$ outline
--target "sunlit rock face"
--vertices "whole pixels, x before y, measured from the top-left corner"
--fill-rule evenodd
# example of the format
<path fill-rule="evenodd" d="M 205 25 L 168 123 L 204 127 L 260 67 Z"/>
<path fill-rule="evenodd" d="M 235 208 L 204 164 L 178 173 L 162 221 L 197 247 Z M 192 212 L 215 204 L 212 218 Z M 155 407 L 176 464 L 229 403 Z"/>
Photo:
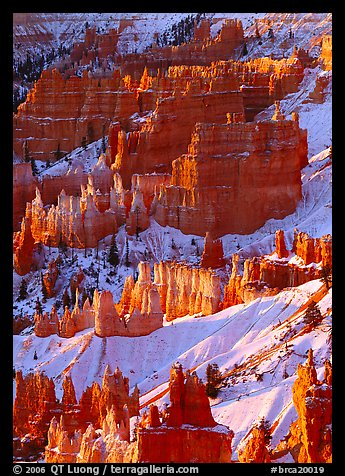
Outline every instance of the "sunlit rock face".
<path fill-rule="evenodd" d="M 290 427 L 290 431 L 286 438 L 285 444 L 280 445 L 286 448 L 291 454 L 295 461 L 301 463 L 328 463 L 332 462 L 332 366 L 328 360 L 325 361 L 324 370 L 324 377 L 323 381 L 318 381 L 314 362 L 312 349 L 310 349 L 306 363 L 303 365 L 299 364 L 297 371 L 297 378 L 292 388 L 293 398 L 293 402 L 298 414 L 298 418 Z"/>
<path fill-rule="evenodd" d="M 151 406 L 148 415 L 144 414 L 138 433 L 138 462 L 175 462 L 179 463 L 188 462 L 231 462 L 232 451 L 231 446 L 233 432 L 223 425 L 218 425 L 213 419 L 204 386 L 197 376 L 195 372 L 184 375 L 181 364 L 177 363 L 171 367 L 169 384 L 170 396 L 170 405 L 164 414 L 160 417 L 157 407 Z"/>
<path fill-rule="evenodd" d="M 161 225 L 179 228 L 183 233 L 203 235 L 210 230 L 216 238 L 228 233 L 252 233 L 270 218 L 281 218 L 294 211 L 297 203 L 301 197 L 301 182 L 300 171 L 307 159 L 307 142 L 306 131 L 299 128 L 297 116 L 287 121 L 281 114 L 278 119 L 253 123 L 244 123 L 238 115 L 229 115 L 228 124 L 196 124 L 187 153 L 173 161 L 171 186 L 160 188 L 155 214 L 155 218 Z M 289 155 L 289 161 L 284 159 Z"/>
<path fill-rule="evenodd" d="M 133 114 L 140 111 L 134 93 L 126 88 L 118 75 L 114 73 L 113 77 L 99 80 L 89 77 L 86 70 L 82 77 L 72 76 L 66 80 L 57 69 L 43 71 L 41 76 L 27 96 L 26 102 L 20 105 L 17 113 L 14 117 L 14 150 L 21 157 L 23 153 L 23 146 L 26 139 L 31 158 L 45 161 L 50 160 L 55 160 L 58 151 L 63 154 L 81 146 L 83 137 L 88 143 L 98 139 L 104 134 L 104 126 L 109 124 L 114 115 L 120 120 L 126 121 Z"/>
<path fill-rule="evenodd" d="M 161 306 L 166 315 L 166 319 L 170 321 L 188 314 L 192 315 L 195 314 L 209 315 L 218 311 L 220 303 L 221 295 L 220 277 L 211 269 L 192 267 L 187 264 L 168 261 L 163 261 L 154 265 L 154 282 L 157 286 L 160 297 Z"/>
<path fill-rule="evenodd" d="M 287 249 L 283 230 L 277 230 L 275 238 L 275 250 L 270 255 L 248 258 L 240 265 L 239 254 L 232 255 L 232 269 L 228 284 L 224 288 L 223 308 L 242 303 L 246 303 L 261 296 L 273 294 L 284 288 L 298 286 L 314 279 L 320 278 L 322 267 L 328 266 L 332 270 L 332 239 L 331 235 L 325 235 L 320 238 L 313 238 L 304 232 L 295 231 L 291 250 Z"/>

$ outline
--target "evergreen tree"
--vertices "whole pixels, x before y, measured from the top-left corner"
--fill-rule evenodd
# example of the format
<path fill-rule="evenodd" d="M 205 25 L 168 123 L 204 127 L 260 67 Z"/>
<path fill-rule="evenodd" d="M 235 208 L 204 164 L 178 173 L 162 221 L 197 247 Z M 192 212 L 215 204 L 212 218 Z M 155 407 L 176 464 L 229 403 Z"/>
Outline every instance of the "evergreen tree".
<path fill-rule="evenodd" d="M 244 56 L 248 55 L 248 52 L 247 45 L 245 42 L 243 45 L 242 52 L 242 56 Z"/>
<path fill-rule="evenodd" d="M 63 154 L 62 154 L 60 146 L 60 142 L 58 142 L 57 149 L 54 153 L 55 157 L 56 162 L 57 161 L 61 158 Z"/>
<path fill-rule="evenodd" d="M 102 135 L 101 150 L 104 154 L 106 151 L 105 134 L 105 125 L 103 125 L 102 130 Z"/>
<path fill-rule="evenodd" d="M 118 250 L 117 246 L 116 239 L 115 235 L 112 236 L 111 244 L 108 257 L 108 262 L 114 266 L 115 268 L 119 263 Z"/>
<path fill-rule="evenodd" d="M 23 153 L 24 161 L 27 162 L 31 162 L 31 159 L 29 149 L 28 142 L 26 139 L 23 145 Z"/>
<path fill-rule="evenodd" d="M 37 175 L 38 174 L 38 170 L 34 159 L 33 158 L 29 159 L 31 160 L 31 164 L 32 172 L 33 175 Z"/>
<path fill-rule="evenodd" d="M 43 278 L 43 274 L 41 272 L 41 289 L 43 298 L 42 299 L 43 303 L 44 301 L 45 303 L 48 298 L 48 292 Z"/>
<path fill-rule="evenodd" d="M 328 290 L 330 286 L 331 279 L 331 269 L 329 265 L 327 264 L 324 266 L 322 266 L 321 271 L 321 275 L 320 277 L 326 286 L 327 291 Z"/>
<path fill-rule="evenodd" d="M 38 297 L 37 296 L 35 308 L 37 314 L 42 314 L 43 310 L 41 303 Z"/>
<path fill-rule="evenodd" d="M 318 305 L 315 301 L 311 301 L 311 302 L 308 306 L 306 311 L 304 315 L 303 322 L 308 325 L 310 325 L 314 327 L 319 324 L 322 320 L 323 318 Z"/>
<path fill-rule="evenodd" d="M 27 281 L 23 278 L 20 285 L 18 300 L 22 300 L 26 299 L 28 295 L 27 288 Z"/>
<path fill-rule="evenodd" d="M 67 306 L 69 309 L 71 305 L 71 299 L 68 292 L 68 289 L 67 286 L 63 294 L 63 309 Z"/>
<path fill-rule="evenodd" d="M 264 439 L 266 446 L 269 446 L 272 438 L 271 433 L 270 426 L 270 422 L 263 417 L 262 417 L 259 422 L 256 426 L 259 430 L 263 430 L 264 432 Z"/>
<path fill-rule="evenodd" d="M 214 363 L 212 364 L 208 364 L 206 371 L 206 376 L 207 380 L 205 389 L 206 391 L 207 396 L 211 398 L 215 398 L 218 394 L 221 382 L 222 382 L 222 376 L 220 371 L 219 370 L 218 364 Z"/>
<path fill-rule="evenodd" d="M 130 266 L 129 255 L 129 247 L 128 238 L 126 238 L 126 247 L 125 262 L 125 266 L 128 267 Z"/>

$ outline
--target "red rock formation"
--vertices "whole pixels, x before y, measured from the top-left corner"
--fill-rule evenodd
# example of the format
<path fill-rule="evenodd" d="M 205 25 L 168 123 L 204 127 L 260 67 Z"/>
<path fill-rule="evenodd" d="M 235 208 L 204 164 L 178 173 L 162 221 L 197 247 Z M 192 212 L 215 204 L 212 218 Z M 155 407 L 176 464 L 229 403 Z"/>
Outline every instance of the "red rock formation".
<path fill-rule="evenodd" d="M 58 256 L 58 258 L 49 262 L 47 271 L 43 274 L 43 281 L 47 294 L 48 298 L 53 297 L 55 294 L 55 286 L 59 273 L 59 271 L 58 266 L 60 262 L 60 258 Z"/>
<path fill-rule="evenodd" d="M 300 129 L 297 120 L 281 120 L 252 123 L 234 122 L 226 124 L 197 124 L 193 133 L 188 153 L 173 161 L 172 182 L 170 187 L 161 186 L 154 218 L 163 226 L 167 225 L 178 228 L 184 233 L 203 235 L 210 230 L 216 237 L 229 233 L 251 233 L 271 218 L 280 218 L 292 212 L 301 196 L 301 187 L 300 170 L 307 156 L 306 131 Z M 287 152 L 291 159 L 287 162 L 284 157 Z"/>
<path fill-rule="evenodd" d="M 297 372 L 298 376 L 293 386 L 293 401 L 298 414 L 298 419 L 290 427 L 290 431 L 286 438 L 286 443 L 288 450 L 296 462 L 301 463 L 332 463 L 332 368 L 330 362 L 326 360 L 325 365 L 325 373 L 323 381 L 318 381 L 313 360 L 313 353 L 311 348 L 308 354 L 308 358 L 304 366 L 299 364 Z"/>
<path fill-rule="evenodd" d="M 206 232 L 204 243 L 204 248 L 200 264 L 203 267 L 207 268 L 209 267 L 214 269 L 222 267 L 225 265 L 224 254 L 223 250 L 222 241 L 219 239 L 214 240 L 209 232 Z"/>
<path fill-rule="evenodd" d="M 265 432 L 263 428 L 254 427 L 251 431 L 247 441 L 244 449 L 238 451 L 238 458 L 241 463 L 270 463 L 271 461 L 270 454 L 266 444 L 265 437 Z"/>
<path fill-rule="evenodd" d="M 79 451 L 81 440 L 81 435 L 79 431 L 70 436 L 65 426 L 63 416 L 61 415 L 59 422 L 55 416 L 51 420 L 48 432 L 48 443 L 45 449 L 45 461 L 48 463 L 76 463 L 76 455 Z"/>
<path fill-rule="evenodd" d="M 31 229 L 30 218 L 29 214 L 25 214 L 27 215 L 22 219 L 21 230 L 20 232 L 16 232 L 14 236 L 14 268 L 17 273 L 22 276 L 30 272 L 33 262 L 33 255 L 35 240 L 32 234 Z"/>
<path fill-rule="evenodd" d="M 75 306 L 71 313 L 66 305 L 60 321 L 54 307 L 51 313 L 35 314 L 35 334 L 39 337 L 46 337 L 56 333 L 61 337 L 68 338 L 73 337 L 77 332 L 94 327 L 95 334 L 101 337 L 108 337 L 117 335 L 130 337 L 148 335 L 163 325 L 163 313 L 161 309 L 160 296 L 156 284 L 152 283 L 150 275 L 150 267 L 148 262 L 140 262 L 139 267 L 139 276 L 137 281 L 134 285 L 133 277 L 128 277 L 126 280 L 121 301 L 115 305 L 111 291 L 94 292 L 93 305 L 86 299 L 82 309 L 79 308 L 79 289 L 76 288 Z"/>
<path fill-rule="evenodd" d="M 90 78 L 85 70 L 82 79 L 74 75 L 65 81 L 57 69 L 43 71 L 40 78 L 28 95 L 26 102 L 18 106 L 18 112 L 14 117 L 14 151 L 21 156 L 24 139 L 27 140 L 31 155 L 34 159 L 47 160 L 55 159 L 56 152 L 59 148 L 62 153 L 68 152 L 81 145 L 82 136 L 91 142 L 102 137 L 104 125 L 116 118 L 126 124 L 128 117 L 139 110 L 134 94 L 126 89 L 119 90 L 119 77 L 115 73 L 112 78 L 99 80 Z"/>
<path fill-rule="evenodd" d="M 283 230 L 277 230 L 275 239 L 276 249 L 272 254 L 259 257 L 247 258 L 243 264 L 243 273 L 239 268 L 239 256 L 234 254 L 232 260 L 232 270 L 229 281 L 224 290 L 223 308 L 242 303 L 246 303 L 260 296 L 272 294 L 286 287 L 295 287 L 321 276 L 320 271 L 321 267 L 329 265 L 332 270 L 332 237 L 328 235 L 315 239 L 302 232 L 295 232 L 291 253 L 290 254 L 286 248 Z"/>
<path fill-rule="evenodd" d="M 217 424 L 212 417 L 208 399 L 203 385 L 195 373 L 184 376 L 181 365 L 177 362 L 171 369 L 169 386 L 171 403 L 161 421 L 159 417 L 157 409 L 151 407 L 149 416 L 144 415 L 138 431 L 138 462 L 174 462 L 178 463 L 191 462 L 231 462 L 231 443 L 234 433 L 226 427 Z"/>
<path fill-rule="evenodd" d="M 26 439 L 22 441 L 22 447 L 17 448 L 28 455 L 33 451 L 38 451 L 44 447 L 48 437 L 48 444 L 46 448 L 47 462 L 75 462 L 80 447 L 82 434 L 91 423 L 104 428 L 107 433 L 111 432 L 119 438 L 123 440 L 129 441 L 129 418 L 139 414 L 139 394 L 137 386 L 130 396 L 129 391 L 129 382 L 117 368 L 113 375 L 107 367 L 103 378 L 102 387 L 95 383 L 84 391 L 79 402 L 77 400 L 72 379 L 68 374 L 63 381 L 63 395 L 60 404 L 56 398 L 54 381 L 41 373 L 29 374 L 23 378 L 22 371 L 16 372 L 16 395 L 13 412 L 14 430 L 14 437 L 20 438 L 26 435 Z"/>
<path fill-rule="evenodd" d="M 322 37 L 322 41 L 321 45 L 322 49 L 321 54 L 322 63 L 324 70 L 328 71 L 332 70 L 332 35 L 325 35 Z"/>
<path fill-rule="evenodd" d="M 288 257 L 289 253 L 287 249 L 286 248 L 285 242 L 284 231 L 282 230 L 277 230 L 275 236 L 275 248 L 277 255 L 279 259 Z"/>
<path fill-rule="evenodd" d="M 30 163 L 19 163 L 13 165 L 13 227 L 14 231 L 18 231 L 20 227 L 21 221 L 25 213 L 26 203 L 35 198 L 35 192 L 38 182 L 37 178 L 32 175 L 32 168 Z"/>
<path fill-rule="evenodd" d="M 35 325 L 34 330 L 36 337 L 47 337 L 53 334 L 59 334 L 59 318 L 54 305 L 49 315 L 46 311 L 42 314 L 35 313 L 34 318 Z"/>
<path fill-rule="evenodd" d="M 47 212 L 44 208 L 40 193 L 36 188 L 36 197 L 32 202 L 27 204 L 26 215 L 31 224 L 31 231 L 34 238 L 49 246 L 58 246 L 61 242 L 65 242 L 69 246 L 77 248 L 95 247 L 100 239 L 117 231 L 117 225 L 115 215 L 113 211 L 109 209 L 102 213 L 96 208 L 94 196 L 89 194 L 79 197 L 68 197 L 62 189 L 58 199 L 58 203 L 56 207 L 52 205 Z"/>
<path fill-rule="evenodd" d="M 111 291 L 103 291 L 100 293 L 96 290 L 94 295 L 93 304 L 95 315 L 95 334 L 104 337 L 117 335 L 130 337 L 147 335 L 163 326 L 163 314 L 161 309 L 160 298 L 156 287 L 151 280 L 149 263 L 139 263 L 139 275 L 138 280 L 130 291 L 130 299 L 128 293 L 132 283 L 127 280 L 127 284 L 119 304 L 115 305 L 113 301 L 113 297 Z M 145 273 L 148 266 L 148 278 Z"/>
<path fill-rule="evenodd" d="M 16 371 L 16 395 L 13 408 L 13 430 L 15 436 L 23 436 L 27 434 L 31 435 L 30 438 L 44 438 L 47 432 L 56 404 L 56 399 L 54 382 L 44 374 L 40 373 L 33 373 L 23 376 L 22 371 Z"/>
<path fill-rule="evenodd" d="M 242 98 L 238 91 L 238 84 L 235 77 L 229 76 L 222 90 L 210 90 L 207 94 L 203 93 L 199 78 L 192 79 L 187 83 L 182 79 L 182 89 L 181 93 L 176 90 L 175 94 L 163 99 L 157 99 L 156 109 L 139 131 L 130 132 L 127 137 L 123 132 L 119 133 L 118 142 L 118 151 L 114 166 L 121 174 L 125 186 L 129 188 L 131 175 L 135 173 L 142 174 L 156 172 L 171 172 L 171 162 L 182 153 L 186 152 L 194 124 L 199 121 L 220 122 L 224 120 L 227 112 L 243 112 Z"/>
<path fill-rule="evenodd" d="M 128 379 L 124 378 L 118 368 L 113 375 L 107 367 L 104 374 L 101 391 L 98 384 L 94 384 L 92 388 L 85 391 L 80 401 L 79 418 L 88 415 L 88 428 L 72 432 L 66 425 L 66 418 L 61 418 L 59 423 L 55 416 L 51 421 L 48 433 L 48 444 L 45 449 L 46 462 L 53 463 L 76 462 L 80 463 L 105 462 L 230 462 L 233 432 L 223 425 L 217 425 L 212 416 L 208 400 L 202 383 L 194 373 L 183 375 L 182 368 L 177 362 L 171 370 L 170 385 L 171 404 L 162 420 L 156 407 L 151 407 L 149 415 L 144 414 L 138 432 L 137 442 L 129 443 L 129 417 L 138 414 L 139 406 L 138 394 L 136 390 L 130 398 L 128 392 Z M 98 415 L 98 420 L 89 422 L 93 414 Z M 65 387 L 71 388 L 66 379 Z M 97 396 L 92 396 L 98 387 Z M 95 428 L 101 428 L 101 431 L 95 432 Z M 95 412 L 95 405 L 99 408 Z"/>
<path fill-rule="evenodd" d="M 311 237 L 306 233 L 295 230 L 293 243 L 292 247 L 292 251 L 303 260 L 306 265 L 315 262 L 322 262 L 322 267 L 327 265 L 332 269 L 332 239 L 331 235 L 325 235 L 319 239 L 315 239 Z"/>
<path fill-rule="evenodd" d="M 212 269 L 196 268 L 186 264 L 167 261 L 154 264 L 154 282 L 157 287 L 159 293 L 162 310 L 166 313 L 166 319 L 169 321 L 179 317 L 201 313 L 203 315 L 209 315 L 219 311 L 219 306 L 221 293 L 220 286 L 220 278 Z"/>

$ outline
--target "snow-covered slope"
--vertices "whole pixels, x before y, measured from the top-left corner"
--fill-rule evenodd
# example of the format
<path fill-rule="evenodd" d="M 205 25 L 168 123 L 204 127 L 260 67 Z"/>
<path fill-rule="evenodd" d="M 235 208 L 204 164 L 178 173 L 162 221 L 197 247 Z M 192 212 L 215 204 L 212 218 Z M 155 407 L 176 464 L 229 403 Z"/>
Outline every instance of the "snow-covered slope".
<path fill-rule="evenodd" d="M 164 327 L 147 336 L 134 338 L 118 337 L 98 338 L 91 329 L 79 333 L 74 338 L 66 339 L 54 335 L 46 338 L 39 338 L 32 334 L 28 336 L 14 336 L 14 367 L 25 372 L 39 370 L 54 378 L 58 398 L 62 397 L 62 379 L 68 372 L 72 377 L 78 399 L 84 389 L 95 381 L 100 382 L 107 364 L 114 371 L 117 365 L 130 380 L 130 386 L 138 385 L 141 394 L 140 403 L 143 408 L 153 401 L 160 406 L 169 401 L 167 390 L 171 364 L 176 361 L 181 362 L 184 368 L 196 370 L 199 377 L 204 379 L 207 363 L 217 363 L 223 375 L 227 377 L 225 386 L 211 404 L 213 414 L 217 422 L 228 425 L 235 433 L 234 450 L 252 426 L 263 416 L 271 422 L 279 421 L 274 433 L 272 444 L 276 445 L 287 432 L 289 425 L 297 416 L 291 402 L 291 388 L 296 376 L 297 365 L 304 362 L 309 348 L 313 348 L 317 368 L 322 372 L 324 359 L 330 357 L 329 331 L 331 324 L 331 291 L 327 292 L 320 281 L 316 280 L 296 288 L 285 290 L 275 296 L 258 299 L 246 305 L 237 305 L 207 317 L 186 317 L 178 319 L 171 323 L 165 322 Z M 311 298 L 319 301 L 319 306 L 324 319 L 321 325 L 311 332 L 306 333 L 302 315 Z M 32 359 L 36 351 L 38 360 Z"/>

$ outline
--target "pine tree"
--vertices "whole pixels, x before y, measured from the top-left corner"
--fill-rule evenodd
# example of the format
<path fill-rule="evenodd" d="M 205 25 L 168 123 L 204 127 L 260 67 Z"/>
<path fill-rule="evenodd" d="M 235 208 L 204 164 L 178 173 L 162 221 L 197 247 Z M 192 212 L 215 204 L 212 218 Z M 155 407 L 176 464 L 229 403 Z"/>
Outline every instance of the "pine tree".
<path fill-rule="evenodd" d="M 220 371 L 219 370 L 218 364 L 214 363 L 212 364 L 208 364 L 206 371 L 206 374 L 207 380 L 205 388 L 207 396 L 211 398 L 215 398 L 218 394 L 220 385 L 222 381 L 222 376 Z"/>
<path fill-rule="evenodd" d="M 31 162 L 31 159 L 29 149 L 28 142 L 26 139 L 23 145 L 23 151 L 24 161 L 28 163 L 29 162 Z"/>
<path fill-rule="evenodd" d="M 64 242 L 62 237 L 62 233 L 60 233 L 60 236 L 58 246 L 59 250 L 64 253 L 67 251 L 67 246 L 65 242 Z"/>
<path fill-rule="evenodd" d="M 42 288 L 41 289 L 43 298 L 42 299 L 43 302 L 46 302 L 48 298 L 48 292 L 43 278 L 43 274 L 41 272 L 41 284 Z"/>
<path fill-rule="evenodd" d="M 35 307 L 36 313 L 41 315 L 43 311 L 43 309 L 40 301 L 38 297 L 37 296 L 36 303 Z"/>
<path fill-rule="evenodd" d="M 112 236 L 111 244 L 108 257 L 108 262 L 114 266 L 115 268 L 119 263 L 118 250 L 117 246 L 116 239 L 115 235 Z"/>
<path fill-rule="evenodd" d="M 103 125 L 102 129 L 102 133 L 101 150 L 104 154 L 106 151 L 105 134 L 105 125 Z"/>
<path fill-rule="evenodd" d="M 66 288 L 63 295 L 63 309 L 67 306 L 69 309 L 71 304 L 71 299 L 68 292 L 68 288 Z"/>
<path fill-rule="evenodd" d="M 311 301 L 304 315 L 303 322 L 308 325 L 311 325 L 313 328 L 321 322 L 323 318 L 318 305 L 315 301 Z"/>
<path fill-rule="evenodd" d="M 130 266 L 129 255 L 129 247 L 128 238 L 126 238 L 126 249 L 125 262 L 125 266 L 128 267 Z"/>
<path fill-rule="evenodd" d="M 32 158 L 30 159 L 31 163 L 32 173 L 33 175 L 37 175 L 38 173 L 38 171 L 35 160 Z"/>
<path fill-rule="evenodd" d="M 57 161 L 61 158 L 63 154 L 61 153 L 60 142 L 58 142 L 57 149 L 54 153 L 55 157 L 56 162 Z"/>
<path fill-rule="evenodd" d="M 26 299 L 28 295 L 27 288 L 27 283 L 25 279 L 23 278 L 21 282 L 19 291 L 18 300 L 22 300 Z"/>
<path fill-rule="evenodd" d="M 263 430 L 264 432 L 264 439 L 266 446 L 269 446 L 272 438 L 271 434 L 270 423 L 269 421 L 264 418 L 266 417 L 262 417 L 259 422 L 256 426 L 259 430 Z"/>
<path fill-rule="evenodd" d="M 322 265 L 321 271 L 320 278 L 324 283 L 326 287 L 327 291 L 329 289 L 331 280 L 331 269 L 329 265 L 327 264 L 323 266 Z"/>

